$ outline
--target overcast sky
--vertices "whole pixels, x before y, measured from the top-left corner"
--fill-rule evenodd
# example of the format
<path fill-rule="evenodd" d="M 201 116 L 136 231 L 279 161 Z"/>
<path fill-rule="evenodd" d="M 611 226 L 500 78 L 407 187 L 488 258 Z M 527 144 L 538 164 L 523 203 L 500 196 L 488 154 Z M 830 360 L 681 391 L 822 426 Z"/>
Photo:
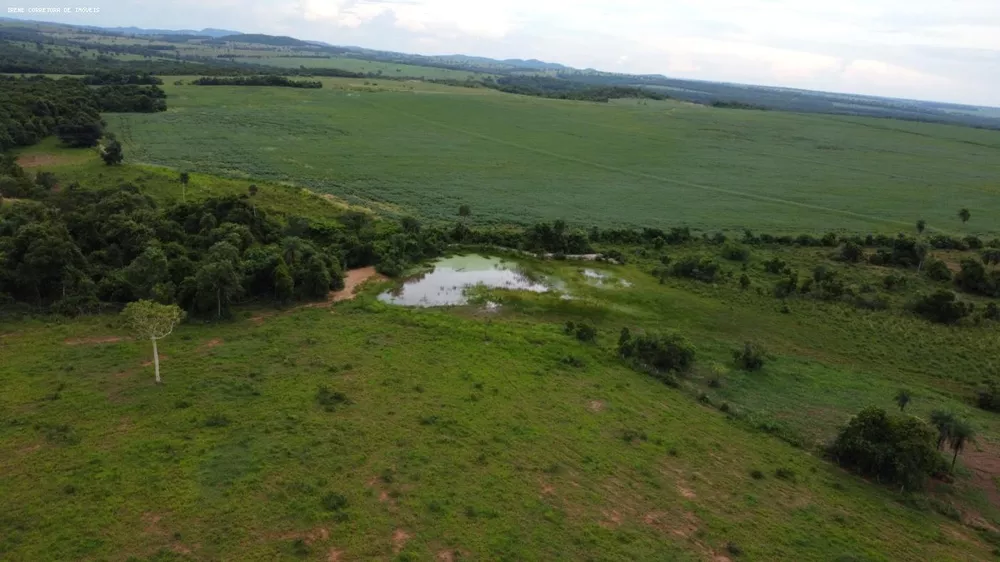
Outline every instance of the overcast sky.
<path fill-rule="evenodd" d="M 465 54 L 504 58 L 535 58 L 574 66 L 635 73 L 659 73 L 674 77 L 751 83 L 1000 106 L 1000 0 L 651 0 L 168 0 L 73 0 L 72 5 L 100 7 L 100 14 L 39 17 L 35 18 L 76 24 L 170 28 L 222 28 L 423 54 Z M 9 6 L 60 5 L 68 0 L 2 0 Z"/>

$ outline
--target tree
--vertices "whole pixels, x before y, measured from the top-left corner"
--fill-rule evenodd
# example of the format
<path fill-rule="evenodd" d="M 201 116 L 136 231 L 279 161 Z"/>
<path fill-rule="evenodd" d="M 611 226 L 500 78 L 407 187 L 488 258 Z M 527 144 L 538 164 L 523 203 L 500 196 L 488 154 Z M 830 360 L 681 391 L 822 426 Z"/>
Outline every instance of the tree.
<path fill-rule="evenodd" d="M 938 432 L 938 436 L 936 444 L 939 450 L 943 448 L 944 444 L 950 440 L 952 430 L 956 423 L 957 419 L 954 413 L 936 410 L 931 413 L 930 419 L 931 423 Z"/>
<path fill-rule="evenodd" d="M 233 246 L 227 242 L 220 242 L 213 245 L 197 273 L 195 278 L 200 301 L 204 304 L 214 300 L 216 305 L 217 319 L 222 317 L 224 306 L 242 292 L 242 268 L 239 257 L 239 251 Z"/>
<path fill-rule="evenodd" d="M 922 235 L 926 228 L 926 221 L 923 219 L 921 219 L 916 222 L 916 227 L 918 234 L 918 235 Z"/>
<path fill-rule="evenodd" d="M 895 401 L 899 406 L 901 412 L 903 412 L 908 404 L 911 402 L 911 396 L 908 390 L 902 389 L 898 391 L 895 397 Z"/>
<path fill-rule="evenodd" d="M 285 303 L 292 299 L 294 292 L 294 282 L 288 266 L 284 259 L 279 256 L 278 262 L 273 272 L 275 297 L 279 302 Z"/>
<path fill-rule="evenodd" d="M 959 218 L 962 220 L 963 224 L 967 223 L 971 217 L 971 212 L 966 208 L 962 208 L 958 214 Z"/>
<path fill-rule="evenodd" d="M 122 314 L 128 324 L 139 338 L 150 338 L 153 347 L 155 371 L 155 380 L 157 384 L 161 383 L 158 354 L 157 341 L 166 337 L 171 334 L 175 326 L 183 319 L 184 313 L 180 308 L 174 305 L 164 305 L 146 300 L 140 300 L 128 304 Z"/>
<path fill-rule="evenodd" d="M 123 154 L 122 147 L 119 141 L 112 136 L 111 135 L 107 144 L 101 149 L 101 158 L 104 160 L 105 164 L 110 166 L 120 164 L 123 160 Z"/>
<path fill-rule="evenodd" d="M 751 281 L 748 275 L 744 273 L 741 276 L 739 280 L 740 286 L 742 290 L 747 290 L 751 285 Z"/>
<path fill-rule="evenodd" d="M 829 451 L 839 464 L 852 469 L 861 474 L 871 476 L 882 482 L 900 484 L 903 489 L 919 488 L 940 465 L 942 460 L 934 447 L 934 430 L 923 421 L 913 416 L 890 416 L 882 409 L 869 406 L 854 416 L 840 432 Z"/>
<path fill-rule="evenodd" d="M 190 176 L 188 172 L 181 172 L 179 175 L 179 180 L 182 185 L 182 200 L 186 203 L 186 188 L 190 180 Z"/>
<path fill-rule="evenodd" d="M 975 440 L 975 431 L 967 421 L 958 419 L 952 426 L 949 439 L 949 443 L 954 452 L 953 459 L 951 466 L 951 471 L 954 472 L 954 468 L 957 460 L 957 456 L 962 452 L 967 444 Z"/>
<path fill-rule="evenodd" d="M 471 216 L 471 209 L 469 205 L 460 205 L 458 213 L 460 217 L 467 217 Z"/>

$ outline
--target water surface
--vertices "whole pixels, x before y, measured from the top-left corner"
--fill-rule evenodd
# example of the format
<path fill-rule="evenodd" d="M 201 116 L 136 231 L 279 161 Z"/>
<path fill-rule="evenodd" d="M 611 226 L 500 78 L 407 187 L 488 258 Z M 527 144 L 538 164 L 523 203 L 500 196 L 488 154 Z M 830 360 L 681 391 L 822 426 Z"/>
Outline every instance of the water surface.
<path fill-rule="evenodd" d="M 554 287 L 551 281 L 539 276 L 531 274 L 514 261 L 476 255 L 447 257 L 433 262 L 429 270 L 406 280 L 402 285 L 379 296 L 380 301 L 398 305 L 424 307 L 463 305 L 469 302 L 467 291 L 470 287 L 483 286 L 488 288 L 531 291 L 540 293 L 552 290 Z"/>

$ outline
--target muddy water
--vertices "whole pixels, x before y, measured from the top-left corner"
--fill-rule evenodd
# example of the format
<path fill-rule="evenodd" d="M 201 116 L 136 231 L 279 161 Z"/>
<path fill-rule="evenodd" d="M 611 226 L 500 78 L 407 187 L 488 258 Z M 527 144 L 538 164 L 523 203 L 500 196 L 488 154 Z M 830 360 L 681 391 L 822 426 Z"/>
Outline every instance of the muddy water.
<path fill-rule="evenodd" d="M 468 304 L 467 289 L 479 285 L 490 288 L 539 292 L 546 292 L 555 287 L 551 281 L 529 274 L 514 261 L 474 255 L 448 257 L 434 262 L 430 270 L 406 280 L 401 286 L 378 296 L 381 301 L 404 306 L 427 307 L 461 305 Z"/>

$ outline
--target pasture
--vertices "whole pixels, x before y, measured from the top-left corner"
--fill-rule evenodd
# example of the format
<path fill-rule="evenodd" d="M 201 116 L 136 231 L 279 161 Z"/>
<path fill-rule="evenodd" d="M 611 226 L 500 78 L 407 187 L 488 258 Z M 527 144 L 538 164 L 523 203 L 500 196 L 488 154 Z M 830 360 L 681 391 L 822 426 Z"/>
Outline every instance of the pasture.
<path fill-rule="evenodd" d="M 684 224 L 703 229 L 752 229 L 776 232 L 844 230 L 857 232 L 910 230 L 917 218 L 924 218 L 932 231 L 1000 233 L 1000 132 L 863 118 L 706 108 L 685 103 L 620 101 L 604 104 L 528 98 L 481 90 L 394 81 L 327 79 L 323 90 L 272 88 L 175 86 L 168 78 L 169 110 L 161 114 L 108 115 L 109 126 L 125 143 L 127 160 L 227 176 L 287 181 L 387 211 L 412 212 L 434 220 L 452 220 L 459 205 L 470 204 L 479 223 L 521 223 L 562 218 L 578 225 L 666 226 Z M 972 210 L 971 222 L 964 226 L 955 215 L 961 206 Z"/>
<path fill-rule="evenodd" d="M 873 319 L 802 305 L 794 316 L 779 314 L 770 298 L 678 281 L 662 286 L 635 266 L 606 270 L 633 283 L 627 290 L 588 286 L 573 263 L 533 265 L 565 279 L 576 300 L 498 293 L 503 312 L 486 319 L 473 306 L 449 310 L 414 310 L 383 305 L 372 297 L 381 287 L 368 287 L 360 299 L 327 307 L 275 311 L 244 309 L 232 323 L 184 325 L 161 344 L 165 385 L 152 385 L 148 342 L 135 342 L 114 316 L 60 322 L 24 320 L 0 330 L 0 405 L 5 413 L 0 431 L 0 492 L 14 508 L 0 518 L 0 553 L 10 560 L 104 558 L 150 560 L 365 560 L 714 560 L 968 560 L 989 558 L 989 541 L 944 514 L 961 498 L 964 517 L 993 516 L 980 490 L 958 489 L 943 497 L 905 496 L 850 475 L 809 452 L 748 426 L 755 420 L 799 424 L 826 435 L 865 402 L 892 408 L 891 391 L 904 378 L 921 416 L 933 407 L 961 407 L 959 394 L 946 390 L 939 372 L 890 336 L 875 363 L 857 352 Z M 619 326 L 660 329 L 665 321 L 698 344 L 698 367 L 677 391 L 622 365 L 612 352 Z M 729 351 L 751 333 L 773 350 L 777 359 L 759 374 L 743 374 L 729 369 Z M 594 320 L 600 329 L 596 344 L 583 344 L 561 333 L 564 319 Z M 949 331 L 890 319 L 926 347 L 945 344 Z M 981 431 L 996 435 L 989 415 L 971 413 Z M 966 357 L 967 352 L 940 347 L 942 363 Z M 718 411 L 721 399 L 745 415 L 735 419 Z M 333 405 L 322 402 L 320 387 L 344 396 Z M 722 389 L 706 387 L 707 377 L 723 373 Z M 974 330 L 962 338 L 970 343 L 986 335 Z M 709 395 L 700 404 L 684 392 Z M 889 325 L 876 319 L 875 334 Z"/>

